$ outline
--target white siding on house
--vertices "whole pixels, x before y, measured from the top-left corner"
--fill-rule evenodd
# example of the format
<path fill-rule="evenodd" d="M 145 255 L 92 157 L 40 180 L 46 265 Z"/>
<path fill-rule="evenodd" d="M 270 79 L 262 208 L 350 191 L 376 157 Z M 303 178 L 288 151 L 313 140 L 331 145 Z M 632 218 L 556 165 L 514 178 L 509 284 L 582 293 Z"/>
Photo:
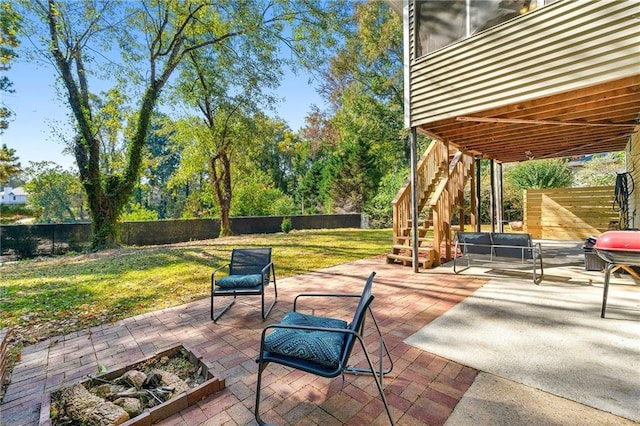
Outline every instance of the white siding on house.
<path fill-rule="evenodd" d="M 414 25 L 411 26 L 410 46 L 412 54 L 410 93 L 412 127 L 420 125 L 531 99 L 557 94 L 638 74 L 640 63 L 640 0 L 573 1 L 565 0 L 554 3 L 420 58 L 415 58 Z"/>
<path fill-rule="evenodd" d="M 0 204 L 9 205 L 18 205 L 27 203 L 27 194 L 22 187 L 14 188 L 9 187 L 5 187 L 3 191 L 0 194 Z"/>

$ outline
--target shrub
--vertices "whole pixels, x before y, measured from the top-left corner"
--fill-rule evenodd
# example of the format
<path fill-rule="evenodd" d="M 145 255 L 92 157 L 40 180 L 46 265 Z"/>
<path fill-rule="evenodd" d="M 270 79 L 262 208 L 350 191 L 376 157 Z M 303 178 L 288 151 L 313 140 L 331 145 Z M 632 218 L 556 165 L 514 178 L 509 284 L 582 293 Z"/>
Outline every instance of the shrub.
<path fill-rule="evenodd" d="M 291 231 L 292 227 L 292 223 L 290 218 L 287 217 L 282 220 L 281 227 L 282 232 L 287 234 L 288 233 Z"/>
<path fill-rule="evenodd" d="M 158 214 L 156 211 L 148 209 L 138 203 L 132 203 L 128 211 L 122 213 L 120 217 L 120 221 L 124 222 L 129 221 L 154 221 L 158 220 Z"/>

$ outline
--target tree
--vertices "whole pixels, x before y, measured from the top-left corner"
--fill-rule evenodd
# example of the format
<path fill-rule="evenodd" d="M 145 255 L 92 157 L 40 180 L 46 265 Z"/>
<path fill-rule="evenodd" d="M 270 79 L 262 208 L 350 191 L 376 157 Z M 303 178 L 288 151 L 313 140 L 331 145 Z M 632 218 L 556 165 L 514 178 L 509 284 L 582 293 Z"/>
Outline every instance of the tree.
<path fill-rule="evenodd" d="M 36 28 L 36 35 L 48 34 L 41 41 L 39 50 L 54 65 L 64 89 L 74 118 L 77 135 L 73 147 L 83 186 L 87 194 L 92 220 L 92 249 L 117 244 L 116 220 L 130 198 L 139 179 L 143 156 L 152 114 L 162 90 L 185 57 L 207 47 L 218 46 L 225 50 L 227 40 L 254 32 L 256 25 L 268 21 L 279 2 L 264 3 L 260 1 L 221 1 L 214 4 L 192 0 L 179 2 L 166 0 L 148 0 L 133 2 L 94 0 L 67 2 L 38 0 L 25 6 L 40 18 L 40 28 Z M 122 171 L 107 174 L 101 170 L 101 148 L 104 143 L 98 131 L 102 125 L 89 89 L 91 78 L 96 76 L 96 70 L 88 67 L 101 64 L 106 65 L 111 76 L 115 71 L 143 93 L 135 108 L 135 122 L 125 137 L 126 156 Z M 113 52 L 121 53 L 121 61 L 114 61 L 107 55 Z M 288 13 L 282 17 L 282 22 L 297 17 Z M 279 29 L 275 25 L 270 31 Z M 106 52 L 100 56 L 95 52 Z"/>
<path fill-rule="evenodd" d="M 370 200 L 365 209 L 365 211 L 370 220 L 369 225 L 373 228 L 383 228 L 392 227 L 393 223 L 393 210 L 392 202 L 398 191 L 405 183 L 409 174 L 409 170 L 405 168 L 400 170 L 393 170 L 386 175 L 382 177 L 378 190 L 374 197 Z"/>
<path fill-rule="evenodd" d="M 6 144 L 2 144 L 2 146 L 0 149 L 0 184 L 4 185 L 9 182 L 10 178 L 22 172 L 21 165 L 15 153 L 15 149 L 8 148 Z"/>
<path fill-rule="evenodd" d="M 314 213 L 324 211 L 323 204 L 328 196 L 328 179 L 323 179 L 324 172 L 330 153 L 337 146 L 339 135 L 332 122 L 328 112 L 320 110 L 315 106 L 312 111 L 305 119 L 305 127 L 299 131 L 300 142 L 295 147 L 298 162 L 296 177 L 297 185 L 295 193 L 297 200 L 301 204 L 301 213 Z"/>
<path fill-rule="evenodd" d="M 286 195 L 276 187 L 266 173 L 254 167 L 251 171 L 243 173 L 239 183 L 234 186 L 234 195 L 231 213 L 235 216 L 255 216 L 278 215 L 291 215 L 294 207 L 292 198 Z"/>
<path fill-rule="evenodd" d="M 181 153 L 180 149 L 173 141 L 174 136 L 173 123 L 169 117 L 163 114 L 154 114 L 147 139 L 147 154 L 143 162 L 143 170 L 141 178 L 135 193 L 134 202 L 156 212 L 158 217 L 162 219 L 169 217 L 180 217 L 181 210 L 176 199 L 178 191 L 184 191 L 184 186 L 173 189 L 169 188 L 169 182 L 179 166 Z"/>
<path fill-rule="evenodd" d="M 322 92 L 335 109 L 331 122 L 339 136 L 335 148 L 330 155 L 331 159 L 327 164 L 331 166 L 331 170 L 324 171 L 324 187 L 329 187 L 328 194 L 332 200 L 325 200 L 325 205 L 346 210 L 356 209 L 361 211 L 377 192 L 381 177 L 392 171 L 409 165 L 407 145 L 401 142 L 406 137 L 403 127 L 402 25 L 398 16 L 381 0 L 356 4 L 353 16 L 354 25 L 348 29 L 344 45 L 330 62 Z"/>
<path fill-rule="evenodd" d="M 584 162 L 582 166 L 577 167 L 574 176 L 574 186 L 612 186 L 616 184 L 616 180 L 617 174 L 625 172 L 625 155 L 623 152 L 602 154 L 592 156 L 590 160 Z"/>
<path fill-rule="evenodd" d="M 261 138 L 273 140 L 272 131 L 283 133 L 273 122 L 265 118 L 264 110 L 272 108 L 277 101 L 269 92 L 279 84 L 285 64 L 293 62 L 284 59 L 280 52 L 282 45 L 293 53 L 296 63 L 309 67 L 317 65 L 322 58 L 323 46 L 332 46 L 336 27 L 342 24 L 343 11 L 350 6 L 342 2 L 318 2 L 311 0 L 299 0 L 294 2 L 286 1 L 231 3 L 226 10 L 227 14 L 220 16 L 221 25 L 233 26 L 242 21 L 246 30 L 244 34 L 189 54 L 188 60 L 183 65 L 177 92 L 190 105 L 198 110 L 202 119 L 201 123 L 193 123 L 193 129 L 184 129 L 192 136 L 185 150 L 197 151 L 198 155 L 189 153 L 183 157 L 183 163 L 187 158 L 205 160 L 207 172 L 219 210 L 222 236 L 232 234 L 229 220 L 233 197 L 232 166 L 238 153 L 260 143 Z M 280 167 L 254 157 L 251 162 L 257 166 L 267 166 L 281 189 L 286 186 Z"/>
<path fill-rule="evenodd" d="M 10 69 L 12 62 L 17 55 L 16 50 L 19 45 L 18 33 L 21 27 L 21 17 L 16 11 L 10 1 L 0 1 L 0 72 L 4 73 Z M 0 135 L 8 126 L 13 112 L 4 104 L 3 97 L 0 97 Z M 4 74 L 0 78 L 0 95 L 3 93 L 13 93 L 12 83 Z"/>
<path fill-rule="evenodd" d="M 178 90 L 186 101 L 196 107 L 203 118 L 183 131 L 187 136 L 185 149 L 198 152 L 183 158 L 200 159 L 194 166 L 206 165 L 206 170 L 219 207 L 221 235 L 231 235 L 230 218 L 232 195 L 231 165 L 234 154 L 243 147 L 249 146 L 259 128 L 250 117 L 258 112 L 258 102 L 263 98 L 267 103 L 274 102 L 271 98 L 262 94 L 261 84 L 272 84 L 277 77 L 271 72 L 256 72 L 261 68 L 252 64 L 242 67 L 240 61 L 228 61 L 228 57 L 217 58 L 214 54 L 197 56 L 192 54 L 183 70 Z M 240 90 L 236 95 L 230 94 L 234 77 L 237 77 L 236 84 Z"/>
<path fill-rule="evenodd" d="M 563 159 L 552 159 L 550 160 L 533 160 L 519 163 L 514 167 L 504 173 L 506 180 L 516 188 L 521 190 L 528 189 L 537 189 L 556 188 L 571 187 L 573 178 L 571 170 L 567 166 L 567 160 Z"/>
<path fill-rule="evenodd" d="M 31 162 L 26 172 L 29 179 L 25 187 L 29 195 L 29 202 L 40 211 L 39 221 L 54 222 L 75 221 L 85 219 L 84 212 L 85 197 L 78 177 L 72 172 L 64 169 L 55 163 L 46 161 L 44 162 Z"/>

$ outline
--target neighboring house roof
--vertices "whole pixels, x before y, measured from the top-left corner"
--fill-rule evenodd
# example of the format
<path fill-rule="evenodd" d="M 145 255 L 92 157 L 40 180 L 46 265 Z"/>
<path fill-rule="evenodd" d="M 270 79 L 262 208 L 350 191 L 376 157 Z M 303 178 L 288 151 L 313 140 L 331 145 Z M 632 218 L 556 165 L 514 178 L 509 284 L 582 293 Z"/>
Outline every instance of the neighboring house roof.
<path fill-rule="evenodd" d="M 5 188 L 6 191 L 7 189 L 10 191 L 6 194 L 5 193 L 5 191 L 2 192 L 2 195 L 10 195 L 21 196 L 25 195 L 24 196 L 28 195 L 24 190 L 22 187 L 16 187 L 18 188 Z"/>
<path fill-rule="evenodd" d="M 26 193 L 22 187 L 13 188 L 9 187 L 4 187 L 0 194 L 0 203 L 13 204 L 22 204 L 26 203 L 28 193 Z"/>

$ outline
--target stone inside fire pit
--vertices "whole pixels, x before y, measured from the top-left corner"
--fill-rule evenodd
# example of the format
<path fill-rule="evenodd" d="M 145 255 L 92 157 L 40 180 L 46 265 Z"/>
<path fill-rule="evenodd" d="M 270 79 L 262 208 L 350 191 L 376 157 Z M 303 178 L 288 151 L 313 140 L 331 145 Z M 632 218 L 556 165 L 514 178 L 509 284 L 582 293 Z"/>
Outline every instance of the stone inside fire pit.
<path fill-rule="evenodd" d="M 41 415 L 41 424 L 49 424 L 53 426 L 94 424 L 99 425 L 149 425 L 172 415 L 184 409 L 211 394 L 223 389 L 225 385 L 224 381 L 214 378 L 202 361 L 186 348 L 180 345 L 126 367 L 96 376 L 73 386 L 65 387 L 51 393 L 51 398 L 43 403 Z"/>

